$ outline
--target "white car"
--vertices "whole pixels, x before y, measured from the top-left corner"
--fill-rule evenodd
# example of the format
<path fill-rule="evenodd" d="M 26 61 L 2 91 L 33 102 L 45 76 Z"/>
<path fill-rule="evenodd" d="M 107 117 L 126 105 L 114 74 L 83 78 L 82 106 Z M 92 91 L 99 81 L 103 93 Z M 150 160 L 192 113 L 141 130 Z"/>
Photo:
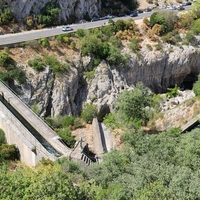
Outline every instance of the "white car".
<path fill-rule="evenodd" d="M 69 26 L 62 26 L 62 31 L 69 31 L 73 30 L 73 28 Z"/>

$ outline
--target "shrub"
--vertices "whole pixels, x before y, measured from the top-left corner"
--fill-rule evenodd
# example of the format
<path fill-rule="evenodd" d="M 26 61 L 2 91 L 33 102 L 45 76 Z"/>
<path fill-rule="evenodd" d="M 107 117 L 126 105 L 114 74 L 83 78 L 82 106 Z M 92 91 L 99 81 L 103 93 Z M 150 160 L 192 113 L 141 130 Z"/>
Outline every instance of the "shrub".
<path fill-rule="evenodd" d="M 70 44 L 71 49 L 73 49 L 74 50 L 76 46 L 75 42 L 73 40 Z"/>
<path fill-rule="evenodd" d="M 86 31 L 83 29 L 77 29 L 77 30 L 75 34 L 78 38 L 82 38 L 86 35 Z"/>
<path fill-rule="evenodd" d="M 4 47 L 4 52 L 8 54 L 9 52 L 9 47 L 5 46 L 7 47 Z"/>
<path fill-rule="evenodd" d="M 61 9 L 60 8 L 59 4 L 57 3 L 52 2 L 48 2 L 40 11 L 40 13 L 41 14 L 37 15 L 37 24 L 42 24 L 44 26 L 56 25 L 58 22 L 59 13 Z"/>
<path fill-rule="evenodd" d="M 6 143 L 6 140 L 4 132 L 1 128 L 0 130 L 0 145 L 3 145 L 1 144 Z"/>
<path fill-rule="evenodd" d="M 57 129 L 62 128 L 62 124 L 63 118 L 61 115 L 57 115 L 59 116 L 53 117 L 49 116 L 45 118 L 45 120 L 53 129 Z"/>
<path fill-rule="evenodd" d="M 163 31 L 162 26 L 158 24 L 155 24 L 152 29 L 153 33 L 159 36 L 162 35 Z"/>
<path fill-rule="evenodd" d="M 168 98 L 173 98 L 177 96 L 178 94 L 179 86 L 178 88 L 177 83 L 174 88 L 167 88 L 168 92 L 166 94 Z"/>
<path fill-rule="evenodd" d="M 135 53 L 140 50 L 141 47 L 139 43 L 139 39 L 137 38 L 132 38 L 130 41 L 129 45 L 128 45 L 131 50 Z"/>
<path fill-rule="evenodd" d="M 191 29 L 194 34 L 197 35 L 200 33 L 200 19 L 198 19 L 195 21 L 194 22 L 192 25 Z"/>
<path fill-rule="evenodd" d="M 97 107 L 94 105 L 86 103 L 84 106 L 83 111 L 81 113 L 81 117 L 84 121 L 88 123 L 92 123 L 93 118 L 97 117 Z"/>
<path fill-rule="evenodd" d="M 137 83 L 137 84 L 133 90 L 129 91 L 125 91 L 119 95 L 115 105 L 117 113 L 122 123 L 131 124 L 133 124 L 136 129 L 139 125 L 144 125 L 147 123 L 151 116 L 152 112 L 150 108 L 152 105 L 152 97 L 153 95 L 148 88 L 143 85 L 143 83 L 139 82 L 141 83 Z"/>
<path fill-rule="evenodd" d="M 20 45 L 20 47 L 23 47 L 21 48 L 25 47 L 25 43 L 23 42 L 21 42 Z"/>
<path fill-rule="evenodd" d="M 63 128 L 59 130 L 58 129 L 57 133 L 67 145 L 71 148 L 73 148 L 75 144 L 76 141 L 74 136 L 72 136 L 70 130 L 66 128 Z"/>
<path fill-rule="evenodd" d="M 162 50 L 162 44 L 160 43 L 159 43 L 155 44 L 156 51 L 157 50 L 159 51 Z"/>
<path fill-rule="evenodd" d="M 36 40 L 29 40 L 31 41 L 26 41 L 25 44 L 26 46 L 30 46 L 31 48 L 39 50 L 40 48 L 39 42 Z"/>
<path fill-rule="evenodd" d="M 129 58 L 127 54 L 123 55 L 122 55 L 120 50 L 112 45 L 111 44 L 109 54 L 107 58 L 107 61 L 111 64 L 117 65 L 119 66 L 123 66 L 127 63 L 128 59 Z"/>
<path fill-rule="evenodd" d="M 151 52 L 153 49 L 153 48 L 150 44 L 146 44 L 147 50 L 148 48 Z"/>
<path fill-rule="evenodd" d="M 31 105 L 31 109 L 34 111 L 32 112 L 35 112 L 38 116 L 40 112 L 40 109 L 35 101 L 32 106 Z"/>
<path fill-rule="evenodd" d="M 57 58 L 52 56 L 45 56 L 44 59 L 45 57 L 45 61 L 46 65 L 50 66 L 50 67 L 52 71 L 55 75 L 56 76 L 60 76 L 64 74 L 64 72 L 68 72 L 68 71 L 70 67 L 68 63 L 63 64 L 59 62 Z"/>
<path fill-rule="evenodd" d="M 90 71 L 84 72 L 84 77 L 87 79 L 92 80 L 93 79 L 95 75 L 96 67 L 94 68 Z"/>
<path fill-rule="evenodd" d="M 80 118 L 75 118 L 74 123 L 73 129 L 74 128 L 75 129 L 84 127 L 83 126 L 83 120 Z"/>
<path fill-rule="evenodd" d="M 193 85 L 193 90 L 196 96 L 199 97 L 200 97 L 200 75 L 198 75 L 198 79 Z"/>
<path fill-rule="evenodd" d="M 181 15 L 180 15 L 178 23 L 178 27 L 181 28 L 190 29 L 190 27 L 194 20 L 191 14 L 189 13 L 185 13 Z"/>
<path fill-rule="evenodd" d="M 39 72 L 43 71 L 45 67 L 45 64 L 41 57 L 35 57 L 34 59 L 30 60 L 28 60 L 28 65 L 34 69 L 35 70 Z"/>
<path fill-rule="evenodd" d="M 103 120 L 103 123 L 110 128 L 113 129 L 117 127 L 117 121 L 114 113 L 110 113 L 106 115 Z"/>
<path fill-rule="evenodd" d="M 19 154 L 18 150 L 15 145 L 2 144 L 0 147 L 0 162 L 4 161 L 5 160 L 15 160 L 19 159 Z"/>
<path fill-rule="evenodd" d="M 109 39 L 109 43 L 110 43 L 114 46 L 120 48 L 122 46 L 122 42 L 121 41 L 118 37 L 114 36 L 111 36 Z"/>
<path fill-rule="evenodd" d="M 4 68 L 8 67 L 6 66 L 12 63 L 12 60 L 10 56 L 5 52 L 0 52 L 0 66 Z"/>
<path fill-rule="evenodd" d="M 183 44 L 188 45 L 194 41 L 195 37 L 194 38 L 194 33 L 190 31 L 188 32 L 187 32 L 183 40 Z"/>
<path fill-rule="evenodd" d="M 178 19 L 176 14 L 172 12 L 154 12 L 150 17 L 150 24 L 152 28 L 155 24 L 158 24 L 162 26 L 162 33 L 167 33 L 173 30 L 174 28 L 174 26 Z"/>
<path fill-rule="evenodd" d="M 13 12 L 11 8 L 6 8 L 5 11 L 4 9 L 2 13 L 1 11 L 0 18 L 0 22 L 4 25 L 8 24 L 14 20 L 14 16 Z"/>
<path fill-rule="evenodd" d="M 72 116 L 65 116 L 62 121 L 62 127 L 64 128 L 65 127 L 69 127 L 70 125 L 73 126 L 74 124 L 74 120 L 76 119 Z"/>
<path fill-rule="evenodd" d="M 143 20 L 143 23 L 147 25 L 148 26 L 150 26 L 150 22 L 148 18 L 146 16 Z"/>
<path fill-rule="evenodd" d="M 44 47 L 48 47 L 49 46 L 49 42 L 47 38 L 41 38 L 39 41 L 42 46 Z"/>

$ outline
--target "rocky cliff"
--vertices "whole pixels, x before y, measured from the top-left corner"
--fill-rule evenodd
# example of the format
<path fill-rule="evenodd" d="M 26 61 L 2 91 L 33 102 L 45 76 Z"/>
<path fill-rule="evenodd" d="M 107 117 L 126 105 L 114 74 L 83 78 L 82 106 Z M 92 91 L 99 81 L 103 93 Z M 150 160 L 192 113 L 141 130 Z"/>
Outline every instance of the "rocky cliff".
<path fill-rule="evenodd" d="M 40 1 L 36 0 L 5 0 L 1 2 L 0 1 L 1 8 L 5 7 L 9 7 L 13 9 L 15 15 L 18 20 L 21 21 L 26 17 L 33 14 L 39 14 L 40 10 L 49 2 L 57 2 L 60 6 L 61 10 L 60 15 L 60 19 L 65 21 L 70 15 L 74 15 L 78 17 L 79 18 L 87 13 L 91 16 L 98 14 L 101 6 L 101 1 L 97 0 L 44 0 Z"/>
<path fill-rule="evenodd" d="M 102 61 L 97 67 L 93 78 L 83 81 L 83 69 L 90 68 L 91 62 L 91 57 L 82 57 L 79 55 L 74 56 L 71 60 L 71 69 L 69 73 L 58 78 L 54 77 L 50 69 L 47 67 L 44 73 L 37 73 L 25 63 L 24 67 L 26 71 L 27 77 L 27 82 L 18 88 L 18 92 L 21 94 L 21 98 L 31 106 L 34 102 L 39 106 L 41 115 L 44 116 L 50 115 L 55 116 L 59 114 L 67 114 L 78 115 L 82 109 L 84 102 L 92 103 L 97 105 L 99 110 L 104 114 L 112 110 L 113 103 L 117 97 L 123 90 L 132 89 L 137 82 L 141 81 L 155 92 L 165 92 L 167 88 L 176 84 L 182 87 L 186 87 L 184 83 L 193 83 L 200 72 L 200 48 L 189 46 L 178 47 L 167 44 L 162 47 L 162 51 L 151 51 L 147 49 L 145 43 L 143 43 L 140 56 L 138 56 L 125 47 L 122 51 L 130 55 L 129 62 L 123 67 L 109 65 L 106 61 Z"/>

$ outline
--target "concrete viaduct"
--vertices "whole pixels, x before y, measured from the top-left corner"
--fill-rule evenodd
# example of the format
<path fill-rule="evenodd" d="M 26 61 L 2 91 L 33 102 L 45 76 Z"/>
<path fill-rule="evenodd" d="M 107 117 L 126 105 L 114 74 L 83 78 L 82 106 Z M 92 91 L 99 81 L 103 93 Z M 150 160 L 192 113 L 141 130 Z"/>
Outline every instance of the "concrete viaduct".
<path fill-rule="evenodd" d="M 15 144 L 19 150 L 20 156 L 20 160 L 26 164 L 30 166 L 36 166 L 42 157 L 47 158 L 54 161 L 58 158 L 63 157 L 69 157 L 73 160 L 82 160 L 87 163 L 90 163 L 91 160 L 83 152 L 80 148 L 72 149 L 68 148 L 62 141 L 60 137 L 38 116 L 24 103 L 19 99 L 15 93 L 10 90 L 7 85 L 0 81 L 0 128 L 4 131 L 8 144 Z"/>

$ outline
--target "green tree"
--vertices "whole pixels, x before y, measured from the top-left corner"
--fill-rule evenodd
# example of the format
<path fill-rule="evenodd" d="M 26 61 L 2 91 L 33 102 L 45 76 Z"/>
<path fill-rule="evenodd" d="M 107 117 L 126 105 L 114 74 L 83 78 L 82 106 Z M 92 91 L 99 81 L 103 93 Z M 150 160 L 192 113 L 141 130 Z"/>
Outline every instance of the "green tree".
<path fill-rule="evenodd" d="M 3 11 L 0 15 L 0 21 L 3 25 L 8 24 L 12 22 L 13 19 L 14 21 L 14 17 L 13 12 L 11 8 L 7 8 L 4 10 Z"/>
<path fill-rule="evenodd" d="M 167 90 L 168 90 L 166 94 L 168 96 L 166 97 L 172 98 L 176 97 L 178 95 L 179 91 L 178 92 L 179 88 L 177 84 L 176 83 L 174 88 L 167 88 Z"/>
<path fill-rule="evenodd" d="M 197 21 L 196 19 L 192 25 L 191 29 L 194 34 L 197 35 L 200 33 L 200 19 L 197 19 Z"/>
<path fill-rule="evenodd" d="M 13 82 L 15 80 L 22 84 L 25 82 L 26 78 L 25 72 L 19 67 L 17 67 L 15 61 L 5 52 L 1 52 L 0 55 L 0 79 L 4 81 L 11 82 Z"/>
<path fill-rule="evenodd" d="M 127 62 L 129 57 L 127 54 L 122 55 L 120 49 L 112 45 L 110 45 L 109 56 L 108 54 L 107 61 L 111 64 L 120 66 L 124 66 Z"/>
<path fill-rule="evenodd" d="M 72 136 L 71 131 L 67 128 L 62 128 L 57 131 L 58 134 L 67 145 L 71 148 L 73 148 L 75 144 L 76 141 L 74 136 Z"/>
<path fill-rule="evenodd" d="M 100 50 L 102 46 L 102 41 L 97 36 L 93 34 L 89 34 L 82 38 L 80 45 L 82 55 L 97 55 L 101 52 Z"/>
<path fill-rule="evenodd" d="M 198 0 L 194 2 L 193 1 L 192 9 L 191 7 L 191 12 L 194 18 L 196 19 L 200 18 L 200 1 Z"/>
<path fill-rule="evenodd" d="M 3 145 L 1 144 L 6 143 L 6 140 L 4 132 L 1 128 L 0 130 L 0 145 Z"/>
<path fill-rule="evenodd" d="M 84 106 L 83 111 L 81 113 L 81 117 L 84 121 L 88 123 L 92 123 L 93 118 L 97 117 L 97 107 L 94 105 L 86 103 Z"/>
<path fill-rule="evenodd" d="M 69 127 L 70 125 L 73 126 L 74 124 L 75 118 L 72 116 L 64 116 L 62 122 L 62 127 Z"/>
<path fill-rule="evenodd" d="M 145 125 L 148 121 L 152 113 L 151 109 L 150 109 L 152 105 L 152 101 L 153 93 L 146 87 L 141 83 L 137 83 L 134 89 L 130 91 L 125 91 L 119 95 L 115 106 L 120 117 L 123 122 L 126 122 L 131 123 L 140 121 L 141 125 Z"/>
<path fill-rule="evenodd" d="M 129 47 L 134 53 L 135 53 L 140 50 L 141 47 L 139 43 L 139 39 L 137 38 L 133 38 L 130 40 Z"/>
<path fill-rule="evenodd" d="M 73 181 L 73 177 L 72 173 L 67 173 L 63 172 L 59 163 L 54 165 L 40 165 L 34 169 L 22 166 L 18 168 L 15 172 L 8 172 L 7 174 L 5 170 L 1 170 L 0 177 L 0 188 L 4 191 L 0 193 L 0 199 L 32 199 L 45 200 L 49 199 L 53 200 L 60 199 L 71 199 L 69 200 L 85 199 L 92 200 L 95 193 L 93 189 L 93 186 L 89 187 L 89 183 L 88 185 L 85 181 L 85 185 L 81 183 L 77 184 Z M 75 178 L 78 180 L 78 177 Z"/>
<path fill-rule="evenodd" d="M 154 12 L 150 17 L 150 24 L 152 28 L 155 24 L 158 24 L 162 26 L 163 33 L 167 33 L 173 30 L 174 29 L 174 25 L 177 21 L 178 19 L 176 13 L 172 12 Z"/>
<path fill-rule="evenodd" d="M 193 90 L 196 96 L 199 97 L 200 97 L 200 75 L 198 75 L 198 79 L 193 85 Z"/>

